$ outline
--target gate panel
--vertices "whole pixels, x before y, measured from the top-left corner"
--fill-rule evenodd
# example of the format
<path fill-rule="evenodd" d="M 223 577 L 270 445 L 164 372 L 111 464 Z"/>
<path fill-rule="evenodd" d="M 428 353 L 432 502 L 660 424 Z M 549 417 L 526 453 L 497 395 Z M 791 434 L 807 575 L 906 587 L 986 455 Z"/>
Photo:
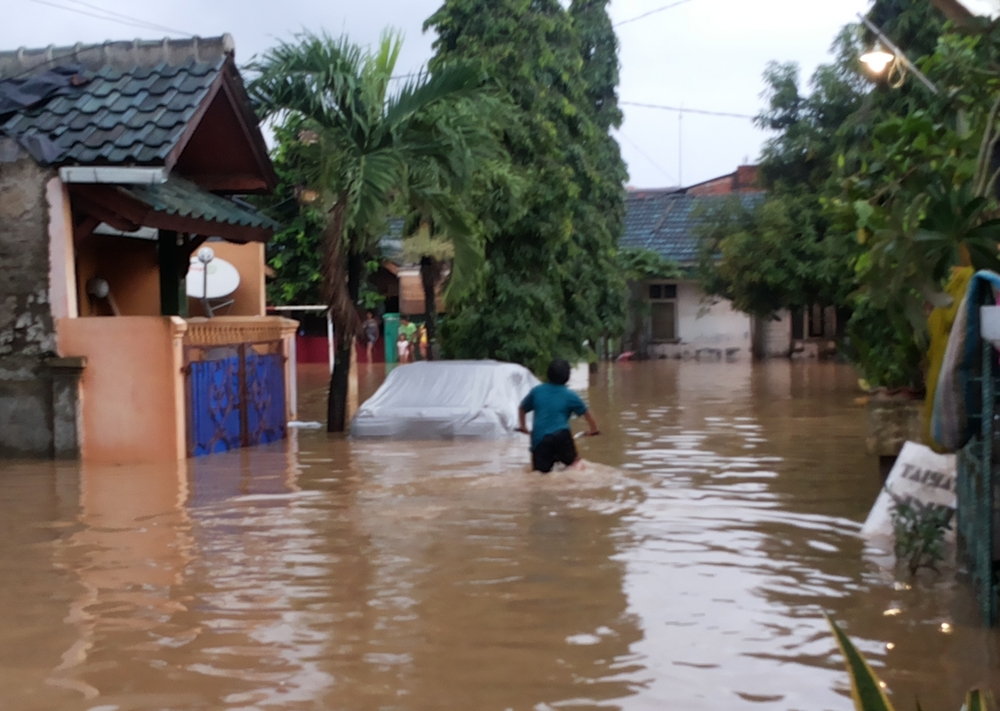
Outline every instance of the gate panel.
<path fill-rule="evenodd" d="M 189 455 L 199 456 L 215 452 L 223 452 L 240 446 L 241 440 L 240 412 L 241 406 L 239 379 L 239 360 L 238 355 L 222 359 L 191 362 L 189 366 Z"/>
<path fill-rule="evenodd" d="M 252 349 L 247 352 L 245 363 L 247 406 L 247 441 L 249 445 L 268 443 L 284 438 L 286 425 L 284 369 L 284 359 L 280 353 L 256 353 Z"/>

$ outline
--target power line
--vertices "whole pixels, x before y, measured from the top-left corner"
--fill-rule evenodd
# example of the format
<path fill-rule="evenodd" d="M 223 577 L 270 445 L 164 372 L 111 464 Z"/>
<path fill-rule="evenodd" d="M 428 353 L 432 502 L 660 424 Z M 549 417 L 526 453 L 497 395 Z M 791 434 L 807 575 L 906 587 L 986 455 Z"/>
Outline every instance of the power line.
<path fill-rule="evenodd" d="M 622 25 L 636 21 L 657 13 L 691 2 L 693 0 L 679 0 L 679 1 L 654 9 L 637 16 L 614 24 L 613 27 L 618 27 Z"/>
<path fill-rule="evenodd" d="M 619 129 L 615 132 L 627 142 L 652 165 L 671 181 L 675 184 L 679 185 L 679 180 L 675 178 L 672 174 L 660 165 L 650 156 L 636 143 L 633 141 Z"/>
<path fill-rule="evenodd" d="M 99 19 L 142 29 L 150 29 L 185 36 L 194 36 L 194 34 L 150 22 L 137 18 L 106 10 L 102 8 L 75 0 L 68 0 L 72 2 L 77 2 L 82 5 L 98 10 L 101 14 L 82 9 L 58 4 L 49 0 L 28 0 L 32 2 Z"/>
<path fill-rule="evenodd" d="M 182 35 L 194 36 L 193 33 L 186 32 L 179 30 L 121 13 L 117 11 L 107 9 L 82 0 L 64 0 L 80 6 L 87 7 L 110 16 L 114 16 L 125 20 L 144 24 L 152 29 L 156 29 Z"/>
<path fill-rule="evenodd" d="M 696 109 L 664 105 L 625 101 L 619 101 L 619 105 L 623 105 L 662 110 L 672 111 L 680 113 L 689 113 L 713 116 L 747 119 L 753 120 L 757 116 L 746 114 Z"/>

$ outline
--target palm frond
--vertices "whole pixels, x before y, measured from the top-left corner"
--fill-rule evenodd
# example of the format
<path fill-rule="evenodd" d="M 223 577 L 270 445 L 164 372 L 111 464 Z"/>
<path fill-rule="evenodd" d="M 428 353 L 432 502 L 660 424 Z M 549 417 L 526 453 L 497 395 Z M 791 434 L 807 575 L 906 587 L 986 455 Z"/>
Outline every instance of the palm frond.
<path fill-rule="evenodd" d="M 377 52 L 369 56 L 364 68 L 363 74 L 365 87 L 370 92 L 366 99 L 372 107 L 377 107 L 379 114 L 383 111 L 386 99 L 388 87 L 397 63 L 402 44 L 402 35 L 398 30 L 387 29 L 382 33 Z"/>
<path fill-rule="evenodd" d="M 382 217 L 387 211 L 395 190 L 399 188 L 403 181 L 404 167 L 399 155 L 396 151 L 389 149 L 382 149 L 360 156 L 358 163 L 358 172 L 356 178 L 351 181 L 349 196 L 351 208 L 348 219 L 348 229 L 359 234 L 365 232 L 365 227 Z M 354 252 L 363 251 L 369 244 L 353 244 L 349 246 Z M 375 237 L 366 234 L 367 240 Z"/>
<path fill-rule="evenodd" d="M 482 82 L 482 74 L 469 64 L 454 64 L 446 66 L 431 74 L 421 73 L 403 84 L 400 90 L 386 102 L 385 125 L 390 132 L 395 133 L 416 114 L 437 102 L 451 98 L 455 99 L 470 95 Z"/>

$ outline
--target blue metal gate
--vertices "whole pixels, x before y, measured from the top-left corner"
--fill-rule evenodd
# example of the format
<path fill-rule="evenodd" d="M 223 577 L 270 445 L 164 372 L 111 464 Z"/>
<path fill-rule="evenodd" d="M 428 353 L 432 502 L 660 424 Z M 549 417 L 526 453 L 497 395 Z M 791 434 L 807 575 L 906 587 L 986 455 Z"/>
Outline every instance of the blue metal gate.
<path fill-rule="evenodd" d="M 280 341 L 226 345 L 187 346 L 185 350 L 187 365 L 188 455 L 197 456 L 275 441 L 286 437 L 286 424 L 284 359 Z"/>

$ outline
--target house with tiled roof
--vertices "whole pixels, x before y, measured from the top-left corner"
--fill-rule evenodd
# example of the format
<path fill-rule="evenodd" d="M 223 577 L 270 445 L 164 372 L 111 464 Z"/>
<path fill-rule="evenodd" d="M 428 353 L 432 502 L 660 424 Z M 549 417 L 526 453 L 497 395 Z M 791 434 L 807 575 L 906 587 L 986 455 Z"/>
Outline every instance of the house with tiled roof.
<path fill-rule="evenodd" d="M 706 295 L 692 276 L 685 278 L 650 281 L 631 285 L 631 312 L 623 348 L 646 357 L 668 357 L 736 360 L 751 357 L 787 356 L 796 353 L 815 355 L 830 348 L 836 326 L 834 309 L 818 306 L 806 312 L 781 311 L 770 319 L 755 319 L 732 308 L 728 300 Z M 625 229 L 619 247 L 647 249 L 680 266 L 683 273 L 691 274 L 699 256 L 699 228 L 704 216 L 727 201 L 738 199 L 751 210 L 764 200 L 765 193 L 759 186 L 756 166 L 740 166 L 732 173 L 684 188 L 646 189 L 629 189 L 626 199 Z"/>
<path fill-rule="evenodd" d="M 647 281 L 631 285 L 632 296 L 629 323 L 623 348 L 646 357 L 667 357 L 732 360 L 751 356 L 751 318 L 733 309 L 728 300 L 706 297 L 692 275 L 686 278 Z M 629 189 L 626 198 L 625 231 L 619 242 L 620 247 L 650 250 L 665 259 L 680 265 L 684 272 L 690 272 L 697 262 L 699 251 L 698 227 L 702 214 L 714 204 L 732 198 L 732 193 L 720 191 L 702 195 L 692 194 L 684 189 L 669 188 L 649 190 Z M 751 203 L 761 200 L 764 193 L 756 191 L 739 193 L 739 199 Z"/>
<path fill-rule="evenodd" d="M 247 204 L 240 196 L 269 193 L 277 180 L 235 60 L 233 39 L 223 37 L 124 42 L 0 51 L 0 456 L 58 456 L 117 462 L 171 460 L 281 438 L 295 405 L 287 363 L 296 324 L 264 314 L 264 244 L 279 225 Z"/>

